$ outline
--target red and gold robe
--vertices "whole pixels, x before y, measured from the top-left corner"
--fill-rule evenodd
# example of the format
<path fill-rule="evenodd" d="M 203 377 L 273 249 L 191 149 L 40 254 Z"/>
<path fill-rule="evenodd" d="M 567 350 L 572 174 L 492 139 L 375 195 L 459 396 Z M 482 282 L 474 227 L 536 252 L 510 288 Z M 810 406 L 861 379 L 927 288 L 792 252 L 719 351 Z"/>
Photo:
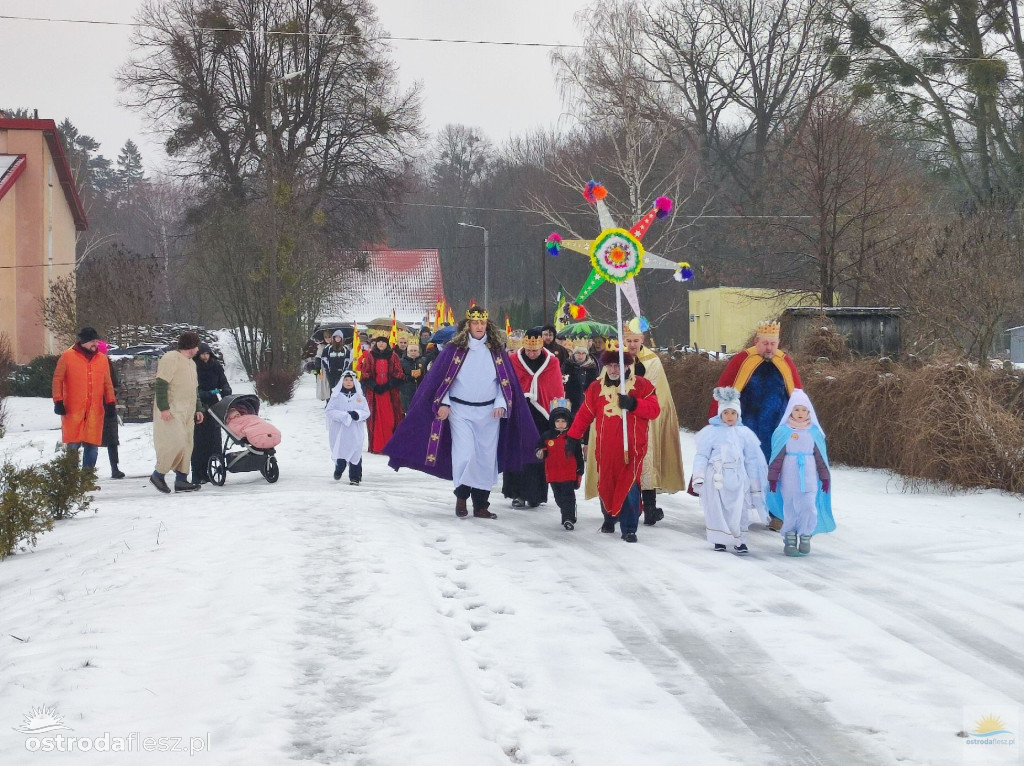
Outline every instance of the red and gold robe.
<path fill-rule="evenodd" d="M 581 439 L 593 422 L 596 435 L 589 447 L 594 450 L 598 474 L 597 487 L 599 496 L 608 514 L 617 517 L 632 486 L 639 481 L 648 444 L 648 423 L 659 415 L 660 409 L 654 386 L 643 377 L 627 377 L 626 392 L 637 399 L 637 408 L 626 415 L 628 438 L 627 450 L 623 448 L 622 410 L 618 406 L 619 386 L 604 386 L 606 378 L 602 375 L 588 387 L 569 432 L 570 438 Z"/>

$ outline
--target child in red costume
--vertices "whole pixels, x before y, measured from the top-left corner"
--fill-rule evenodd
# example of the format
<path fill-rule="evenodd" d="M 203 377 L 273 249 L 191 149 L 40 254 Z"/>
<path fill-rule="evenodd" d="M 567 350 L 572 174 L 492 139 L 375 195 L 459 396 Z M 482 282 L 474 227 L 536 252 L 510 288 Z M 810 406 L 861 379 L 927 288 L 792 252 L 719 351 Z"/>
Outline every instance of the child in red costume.
<path fill-rule="evenodd" d="M 601 532 L 614 532 L 616 520 L 620 523 L 622 540 L 637 543 L 636 531 L 639 517 L 639 481 L 648 444 L 648 422 L 658 416 L 660 408 L 653 385 L 647 379 L 632 375 L 633 355 L 624 353 L 626 393 L 620 394 L 620 371 L 618 350 L 606 350 L 601 357 L 603 368 L 601 376 L 589 386 L 569 432 L 566 450 L 575 449 L 591 424 L 595 425 L 596 441 L 594 445 L 598 476 L 598 492 L 605 517 Z M 626 412 L 628 443 L 624 452 L 622 417 L 622 411 Z"/>
<path fill-rule="evenodd" d="M 544 461 L 545 478 L 551 489 L 561 513 L 561 524 L 567 530 L 572 530 L 577 521 L 575 489 L 579 488 L 584 468 L 583 453 L 578 443 L 573 450 L 566 450 L 567 431 L 572 421 L 569 399 L 557 398 L 550 402 L 550 429 L 541 434 L 536 457 Z"/>

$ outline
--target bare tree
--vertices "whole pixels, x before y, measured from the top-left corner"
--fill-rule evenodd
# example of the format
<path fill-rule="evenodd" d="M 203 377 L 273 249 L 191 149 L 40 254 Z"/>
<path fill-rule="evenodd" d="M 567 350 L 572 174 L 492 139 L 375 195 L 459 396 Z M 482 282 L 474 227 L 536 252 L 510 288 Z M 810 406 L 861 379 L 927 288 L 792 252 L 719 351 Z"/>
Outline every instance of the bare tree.
<path fill-rule="evenodd" d="M 1024 300 L 1024 283 L 1016 276 L 1024 272 L 1024 229 L 1019 218 L 1000 211 L 981 210 L 951 218 L 936 216 L 918 238 L 906 247 L 904 258 L 879 261 L 876 273 L 880 291 L 895 305 L 903 307 L 909 322 L 907 330 L 911 347 L 921 350 L 934 345 L 958 349 L 980 364 L 987 364 L 995 342 L 1009 321 L 1019 321 Z"/>
<path fill-rule="evenodd" d="M 119 82 L 130 95 L 130 106 L 143 110 L 166 137 L 167 153 L 181 161 L 181 172 L 202 179 L 219 210 L 225 197 L 236 212 L 251 218 L 254 211 L 240 209 L 262 199 L 263 264 L 249 273 L 265 294 L 261 336 L 268 352 L 255 357 L 257 366 L 285 367 L 285 350 L 304 341 L 307 329 L 285 338 L 299 298 L 294 287 L 318 257 L 318 250 L 305 250 L 287 229 L 308 227 L 329 233 L 340 248 L 364 243 L 379 233 L 385 216 L 379 203 L 401 190 L 410 141 L 419 136 L 419 97 L 416 89 L 402 91 L 369 0 L 190 0 L 148 1 L 139 14 L 132 60 L 120 71 Z"/>
<path fill-rule="evenodd" d="M 775 277 L 792 287 L 816 293 L 821 306 L 831 307 L 839 295 L 849 304 L 859 305 L 872 260 L 893 251 L 895 245 L 911 234 L 914 226 L 908 223 L 906 212 L 919 200 L 920 176 L 885 139 L 865 123 L 852 105 L 831 97 L 823 97 L 814 104 L 806 118 L 795 125 L 777 155 L 778 192 L 771 199 L 785 215 L 767 221 L 775 248 L 792 254 L 775 269 Z"/>

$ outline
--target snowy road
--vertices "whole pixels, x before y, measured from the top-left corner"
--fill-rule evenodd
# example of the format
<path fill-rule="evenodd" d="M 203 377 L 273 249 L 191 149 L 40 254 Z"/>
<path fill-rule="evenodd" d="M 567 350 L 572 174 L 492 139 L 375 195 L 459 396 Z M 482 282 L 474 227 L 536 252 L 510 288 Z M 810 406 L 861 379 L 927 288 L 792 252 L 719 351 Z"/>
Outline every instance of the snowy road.
<path fill-rule="evenodd" d="M 963 764 L 965 705 L 1013 712 L 1024 698 L 1023 503 L 995 493 L 967 495 L 905 494 L 881 472 L 840 469 L 835 472 L 837 533 L 816 539 L 811 557 L 785 559 L 777 534 L 757 530 L 746 558 L 710 551 L 694 497 L 662 497 L 667 518 L 630 545 L 600 532 L 596 502 L 583 503 L 576 532 L 562 531 L 554 505 L 514 512 L 498 493 L 491 496 L 498 520 L 455 519 L 450 486 L 413 472 L 392 473 L 381 458 L 368 455 L 362 487 L 331 481 L 321 408 L 306 380 L 294 403 L 266 411 L 284 433 L 280 482 L 270 486 L 256 474 L 229 476 L 227 486 L 180 496 L 160 497 L 143 479 L 153 460 L 147 424 L 123 428 L 123 461 L 133 480 L 103 482 L 95 515 L 66 522 L 40 539 L 38 550 L 0 561 L 0 763 L 35 764 L 53 755 L 28 750 L 25 733 L 14 730 L 33 706 L 55 706 L 73 737 L 141 735 L 209 738 L 210 753 L 75 753 L 74 763 L 204 763 L 455 764 Z M 0 447 L 17 460 L 32 460 L 53 449 L 46 401 L 10 400 L 19 422 Z M 692 457 L 692 435 L 682 434 L 685 462 Z"/>

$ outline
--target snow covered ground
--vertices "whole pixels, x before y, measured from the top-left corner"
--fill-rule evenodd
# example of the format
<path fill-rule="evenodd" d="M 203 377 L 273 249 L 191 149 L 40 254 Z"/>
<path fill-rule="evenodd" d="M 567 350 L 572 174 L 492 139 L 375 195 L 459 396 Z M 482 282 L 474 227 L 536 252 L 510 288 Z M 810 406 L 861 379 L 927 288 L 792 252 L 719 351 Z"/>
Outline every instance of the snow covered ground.
<path fill-rule="evenodd" d="M 150 763 L 507 764 L 940 764 L 1021 762 L 1018 745 L 978 746 L 981 716 L 1000 718 L 1006 741 L 1019 739 L 1024 688 L 1024 503 L 1001 494 L 904 494 L 898 481 L 878 471 L 839 469 L 834 472 L 836 534 L 815 538 L 809 558 L 785 558 L 778 534 L 756 530 L 748 557 L 712 552 L 695 497 L 663 496 L 666 519 L 653 528 L 641 527 L 637 546 L 600 533 L 597 502 L 582 503 L 576 532 L 561 530 L 555 505 L 514 512 L 498 492 L 491 496 L 498 520 L 455 519 L 450 485 L 411 471 L 392 472 L 381 457 L 368 455 L 362 486 L 332 481 L 323 414 L 307 375 L 292 403 L 263 410 L 283 432 L 280 482 L 270 486 L 257 473 L 228 475 L 227 485 L 190 494 L 161 496 L 146 481 L 153 462 L 150 424 L 128 425 L 121 430 L 123 481 L 102 480 L 94 514 L 59 523 L 34 550 L 0 561 L 0 763 L 146 764 Z M 0 452 L 24 463 L 51 456 L 60 431 L 47 399 L 10 399 L 11 426 Z M 693 435 L 682 433 L 685 462 L 692 460 Z"/>

